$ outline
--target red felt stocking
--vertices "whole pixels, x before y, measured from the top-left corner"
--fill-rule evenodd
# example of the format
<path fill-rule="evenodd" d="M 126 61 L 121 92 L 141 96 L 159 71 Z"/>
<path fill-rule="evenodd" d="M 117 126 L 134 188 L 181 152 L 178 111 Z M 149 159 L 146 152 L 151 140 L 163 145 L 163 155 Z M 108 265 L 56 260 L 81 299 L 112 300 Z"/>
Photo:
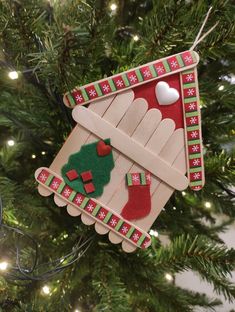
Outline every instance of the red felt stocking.
<path fill-rule="evenodd" d="M 151 179 L 150 173 L 128 173 L 126 176 L 127 180 L 129 199 L 127 203 L 122 210 L 121 215 L 127 220 L 134 220 L 143 218 L 149 214 L 151 209 L 150 187 Z"/>

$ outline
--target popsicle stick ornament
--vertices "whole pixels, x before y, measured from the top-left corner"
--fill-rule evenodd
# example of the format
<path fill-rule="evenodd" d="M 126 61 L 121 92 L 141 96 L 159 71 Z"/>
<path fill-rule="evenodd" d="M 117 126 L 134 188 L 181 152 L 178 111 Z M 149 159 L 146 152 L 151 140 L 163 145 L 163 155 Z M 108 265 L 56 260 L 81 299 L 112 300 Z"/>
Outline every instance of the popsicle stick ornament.
<path fill-rule="evenodd" d="M 49 168 L 40 168 L 35 172 L 39 193 L 43 196 L 48 196 L 53 193 L 55 202 L 60 207 L 67 206 L 67 212 L 74 217 L 80 216 L 83 223 L 87 225 L 93 224 L 98 234 L 108 234 L 109 239 L 113 244 L 121 243 L 124 252 L 132 252 L 138 247 L 145 249 L 151 245 L 151 239 L 148 232 L 154 222 L 175 190 L 184 190 L 189 186 L 192 190 L 197 191 L 201 190 L 205 182 L 198 81 L 197 76 L 197 65 L 199 61 L 199 55 L 193 50 L 196 46 L 205 36 L 200 37 L 205 21 L 191 49 L 129 70 L 74 89 L 64 95 L 64 103 L 69 107 L 73 108 L 72 115 L 77 124 L 60 150 Z M 89 157 L 92 161 L 86 161 Z"/>

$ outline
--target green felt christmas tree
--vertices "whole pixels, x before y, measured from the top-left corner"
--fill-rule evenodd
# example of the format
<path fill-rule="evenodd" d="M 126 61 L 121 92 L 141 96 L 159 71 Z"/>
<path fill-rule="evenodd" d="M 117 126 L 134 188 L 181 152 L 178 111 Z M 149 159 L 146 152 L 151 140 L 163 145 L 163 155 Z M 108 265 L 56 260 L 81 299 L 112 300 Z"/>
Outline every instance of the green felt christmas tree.
<path fill-rule="evenodd" d="M 0 193 L 4 208 L 3 218 L 4 224 L 18 228 L 32 236 L 39 244 L 39 264 L 46 264 L 38 274 L 69 262 L 68 258 L 64 258 L 80 241 L 81 235 L 85 240 L 91 238 L 92 243 L 81 258 L 61 272 L 56 273 L 51 279 L 33 279 L 25 286 L 24 276 L 20 273 L 21 280 L 13 280 L 17 272 L 16 246 L 20 247 L 22 265 L 26 268 L 31 267 L 35 256 L 34 248 L 31 241 L 20 235 L 20 239 L 11 230 L 0 227 L 0 312 L 30 311 L 41 312 L 67 311 L 96 312 L 185 312 L 196 311 L 199 306 L 206 311 L 222 308 L 216 295 L 222 295 L 227 301 L 235 298 L 235 288 L 229 278 L 235 263 L 235 251 L 227 247 L 219 236 L 234 220 L 235 214 L 232 185 L 234 181 L 233 147 L 234 143 L 234 16 L 235 10 L 233 1 L 217 0 L 121 0 L 117 1 L 99 0 L 49 0 L 5 0 L 0 2 L 0 68 Z M 93 228 L 82 224 L 79 219 L 70 217 L 64 209 L 57 208 L 51 197 L 43 198 L 38 194 L 34 180 L 34 171 L 41 166 L 49 166 L 74 126 L 70 111 L 63 103 L 63 94 L 75 86 L 85 84 L 188 49 L 192 44 L 208 9 L 212 4 L 213 8 L 205 31 L 219 21 L 215 30 L 196 48 L 200 56 L 199 74 L 206 180 L 204 189 L 197 193 L 189 191 L 175 192 L 152 228 L 152 248 L 126 255 L 119 246 L 111 244 L 106 236 L 97 235 Z M 175 282 L 174 276 L 188 270 L 192 270 L 212 286 L 214 293 L 212 297 L 180 287 Z M 162 243 L 162 237 L 167 237 L 169 242 L 167 246 Z"/>
<path fill-rule="evenodd" d="M 97 142 L 90 144 L 83 145 L 77 153 L 70 155 L 68 163 L 63 166 L 61 170 L 62 176 L 65 182 L 74 190 L 89 196 L 90 195 L 95 198 L 102 195 L 104 186 L 109 182 L 111 170 L 114 168 L 114 162 L 113 157 L 111 149 L 107 155 L 99 155 L 99 151 L 97 151 L 97 144 L 103 141 L 97 141 Z M 82 173 L 90 172 L 90 178 L 88 177 L 87 182 L 91 181 L 95 189 L 91 192 L 86 193 L 85 184 L 82 178 Z M 67 175 L 70 171 L 75 169 L 76 173 L 80 173 L 77 178 L 73 179 L 69 179 Z M 110 140 L 104 140 L 106 146 L 110 146 Z"/>

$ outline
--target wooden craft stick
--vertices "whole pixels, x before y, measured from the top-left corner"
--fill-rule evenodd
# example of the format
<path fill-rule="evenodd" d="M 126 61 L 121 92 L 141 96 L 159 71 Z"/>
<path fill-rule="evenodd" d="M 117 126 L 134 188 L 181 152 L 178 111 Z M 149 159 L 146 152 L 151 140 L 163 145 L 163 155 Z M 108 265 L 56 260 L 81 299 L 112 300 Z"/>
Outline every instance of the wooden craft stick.
<path fill-rule="evenodd" d="M 135 99 L 128 108 L 125 114 L 121 120 L 118 124 L 117 127 L 128 135 L 131 136 L 133 132 L 147 111 L 148 107 L 148 103 L 143 99 Z M 109 197 L 115 189 L 115 182 L 118 177 L 117 171 L 124 169 L 117 166 L 117 161 L 122 155 L 117 151 L 115 151 L 115 167 L 111 173 L 110 183 L 104 187 L 104 191 L 102 195 L 98 200 L 103 203 L 107 203 L 107 197 Z M 95 226 L 97 232 L 102 235 L 107 233 L 109 230 L 106 226 L 106 228 L 98 223 L 96 223 Z M 116 110 L 112 112 L 116 115 Z M 106 117 L 104 114 L 103 118 L 106 119 Z M 109 116 L 113 116 L 110 113 Z M 113 152 L 114 154 L 114 149 Z"/>
<path fill-rule="evenodd" d="M 94 103 L 91 103 L 88 108 L 89 109 L 94 112 L 100 116 L 103 116 L 107 110 L 115 100 L 116 96 L 115 94 L 115 96 L 111 96 L 106 98 L 107 99 L 101 99 L 97 101 L 98 106 Z"/>
<path fill-rule="evenodd" d="M 123 92 L 117 96 L 116 97 L 112 104 L 112 105 L 106 113 L 104 117 L 105 120 L 114 125 L 118 125 L 122 118 L 125 114 L 128 109 L 129 105 L 130 106 L 134 99 L 134 93 L 132 90 L 128 90 L 128 91 Z"/>
<path fill-rule="evenodd" d="M 104 140 L 108 135 L 112 141 L 112 145 L 121 152 L 126 155 L 131 159 L 139 164 L 154 175 L 158 177 L 165 182 L 178 190 L 182 190 L 186 188 L 188 184 L 188 179 L 177 170 L 170 167 L 168 163 L 167 163 L 158 156 L 149 151 L 146 151 L 144 147 L 116 128 L 114 128 L 111 124 L 104 120 L 96 114 L 88 110 L 81 106 L 82 107 L 75 107 L 73 111 L 73 118 L 81 125 L 85 127 L 98 136 Z"/>
<path fill-rule="evenodd" d="M 135 225 L 141 224 L 141 228 L 142 228 L 148 231 L 159 214 L 175 190 L 164 182 L 161 182 L 155 193 L 153 195 L 151 199 L 152 201 L 152 207 L 155 207 L 154 208 L 146 218 L 144 224 L 140 220 L 135 222 Z M 174 162 L 173 166 L 172 167 L 176 168 L 182 172 L 182 173 L 186 173 L 186 169 L 185 152 L 184 147 Z"/>
<path fill-rule="evenodd" d="M 125 240 L 123 240 L 122 243 L 122 248 L 125 252 L 129 253 L 134 252 L 137 248 L 136 246 Z"/>
<path fill-rule="evenodd" d="M 69 214 L 70 215 L 74 217 L 76 217 L 80 215 L 81 213 L 82 212 L 73 205 L 69 204 L 67 206 L 67 211 Z"/>
<path fill-rule="evenodd" d="M 185 155 L 181 153 L 183 149 L 184 152 L 184 129 L 177 129 L 170 138 L 164 146 L 159 154 L 159 155 L 165 159 L 170 163 L 179 161 L 178 158 L 186 163 Z M 155 195 L 156 199 L 155 200 L 151 199 L 152 203 L 151 213 L 143 219 L 133 222 L 136 224 L 141 223 L 141 226 L 147 231 L 150 227 L 148 223 L 156 219 L 157 216 L 160 212 L 164 206 L 160 207 L 159 202 L 159 197 L 164 197 L 165 188 L 162 189 L 161 184 L 161 180 L 153 176 L 151 182 L 151 196 L 160 186 L 160 192 Z M 123 240 L 122 245 L 123 250 L 127 252 L 132 252 L 137 248 L 125 240 L 124 242 Z M 130 171 L 134 172 L 138 172 L 140 170 L 139 166 L 134 165 Z M 120 238 L 116 238 L 116 243 L 119 239 L 120 242 Z M 170 198 L 167 197 L 166 201 Z M 156 206 L 156 200 L 158 203 Z M 172 193 L 174 190 L 172 188 Z M 154 148 L 154 145 L 151 147 Z"/>
<path fill-rule="evenodd" d="M 121 121 L 118 125 L 118 128 L 126 133 L 126 134 L 131 135 L 133 131 L 136 127 L 146 111 L 148 106 L 147 102 L 143 99 L 137 99 L 139 100 L 134 100 Z M 115 168 L 112 170 L 110 183 L 106 186 L 105 186 L 103 195 L 99 199 L 99 201 L 105 203 L 116 189 L 116 186 L 128 170 L 128 168 L 125 171 L 125 161 L 129 167 L 133 163 L 130 159 L 119 153 L 119 155 L 115 162 Z M 155 119 L 147 118 L 146 122 L 142 123 L 142 127 L 138 126 L 136 130 L 141 137 L 145 137 L 147 132 L 148 135 L 149 129 L 151 124 L 154 124 L 154 130 L 161 118 L 160 111 L 156 110 L 151 110 L 155 113 L 152 114 L 148 113 L 148 116 L 154 116 L 157 111 L 157 118 Z M 108 228 L 101 229 L 99 224 L 97 222 L 95 225 L 97 233 L 104 234 L 108 233 Z M 111 231 L 109 234 L 109 238 L 115 236 L 119 243 L 122 239 L 120 236 Z M 141 135 L 145 132 L 145 136 Z M 122 164 L 118 167 L 118 163 Z M 117 112 L 113 111 L 114 115 Z M 137 129 L 141 129 L 141 131 L 138 131 Z M 121 173 L 121 178 L 119 177 Z M 103 117 L 106 119 L 106 116 Z M 120 158 L 122 161 L 120 162 Z M 111 116 L 111 114 L 108 115 Z"/>
<path fill-rule="evenodd" d="M 182 150 L 184 150 L 184 130 L 182 129 L 177 129 L 172 135 L 165 145 L 161 151 L 160 150 L 159 156 L 164 157 L 174 168 L 174 162 L 177 161 L 179 156 L 180 158 L 184 156 L 184 158 L 183 158 L 186 164 L 186 162 L 185 155 L 182 154 Z M 162 181 L 155 177 L 153 175 L 151 181 L 151 186 L 150 190 L 151 192 L 151 197 L 156 192 L 158 187 L 161 185 Z M 159 207 L 157 211 L 156 212 L 156 207 L 155 207 L 152 202 L 151 217 L 152 215 L 153 218 L 154 212 L 158 214 L 159 214 Z M 130 172 L 138 172 L 141 168 L 135 164 L 131 169 Z M 145 224 L 146 223 L 141 220 L 141 224 Z M 182 174 L 186 173 L 183 169 Z M 163 205 L 161 209 L 164 207 Z"/>
<path fill-rule="evenodd" d="M 67 205 L 67 202 L 60 197 L 58 195 L 54 194 L 54 200 L 55 204 L 59 207 L 63 207 Z"/>
<path fill-rule="evenodd" d="M 124 117 L 118 125 L 118 129 L 122 131 L 131 136 L 141 120 L 142 120 L 147 111 L 148 107 L 147 102 L 143 99 L 137 99 L 139 100 L 134 100 Z M 111 178 L 109 184 L 105 186 L 104 191 L 102 195 L 99 199 L 102 203 L 107 203 L 118 186 L 119 185 L 120 177 L 122 178 L 128 170 L 127 168 L 133 163 L 130 159 L 119 153 L 119 155 L 115 161 L 115 166 L 111 173 Z"/>
<path fill-rule="evenodd" d="M 109 109 L 111 109 L 113 103 L 116 99 L 113 98 L 111 104 L 107 103 L 107 101 L 105 101 L 98 104 L 100 105 L 96 105 L 93 103 L 86 109 L 89 109 L 94 112 L 98 115 L 103 117 L 105 114 L 109 114 Z M 102 232 L 106 231 L 107 228 L 101 224 L 95 222 L 95 219 L 84 213 L 81 214 L 81 219 L 83 223 L 87 225 L 91 225 L 95 223 L 95 227 L 98 233 L 101 234 L 102 234 Z M 82 145 L 89 144 L 99 140 L 99 138 L 94 134 L 88 131 L 89 134 L 86 138 L 82 143 Z M 78 127 L 82 128 L 81 126 Z"/>
<path fill-rule="evenodd" d="M 115 128 L 120 123 L 124 115 L 133 101 L 134 97 L 134 94 L 132 90 L 128 90 L 130 91 L 127 91 L 122 94 L 117 95 L 113 101 L 111 106 L 106 110 L 105 114 L 102 115 L 102 118 L 110 122 Z M 100 139 L 98 136 L 93 133 L 87 138 L 86 144 L 91 143 L 95 141 Z M 113 149 L 113 156 L 114 160 L 118 157 L 119 153 L 117 150 Z M 93 106 L 96 106 L 94 102 Z"/>
<path fill-rule="evenodd" d="M 70 155 L 79 151 L 81 147 L 86 141 L 90 134 L 90 132 L 83 127 L 77 125 L 73 130 L 65 142 L 59 153 L 57 155 L 54 160 L 50 166 L 51 170 L 58 174 L 61 174 L 61 167 L 65 164 L 66 164 Z M 115 97 L 116 96 L 112 96 L 105 99 L 98 105 L 91 104 L 90 106 L 90 110 L 94 111 L 98 115 L 102 116 L 113 101 Z"/>
<path fill-rule="evenodd" d="M 116 178 L 117 180 L 115 184 L 114 192 L 110 195 L 110 201 L 106 204 L 116 210 L 120 214 L 123 207 L 128 200 L 128 192 L 126 186 L 126 181 L 125 177 L 127 173 L 133 165 L 133 162 L 128 158 L 121 154 L 117 161 L 115 165 L 120 168 L 118 174 Z M 162 117 L 161 112 L 157 109 L 150 109 L 146 114 L 137 128 L 133 134 L 132 138 L 139 142 L 145 147 L 148 143 L 152 135 L 159 126 Z M 123 239 L 114 232 L 109 232 L 109 238 L 112 243 L 117 244 L 121 242 Z M 174 130 L 174 126 L 172 130 Z M 120 169 L 124 169 L 121 171 Z M 122 196 L 119 195 L 122 194 Z"/>
<path fill-rule="evenodd" d="M 37 188 L 39 193 L 41 196 L 46 197 L 50 196 L 53 192 L 47 189 L 43 186 L 39 184 Z"/>
<path fill-rule="evenodd" d="M 110 123 L 115 127 L 117 127 L 126 113 L 127 111 L 134 99 L 134 92 L 131 90 L 129 90 L 117 95 L 113 104 L 103 117 L 104 119 Z M 119 153 L 117 150 L 113 149 L 113 156 L 115 161 L 117 157 L 118 157 Z"/>
<path fill-rule="evenodd" d="M 174 163 L 173 162 L 181 151 L 184 146 L 184 130 L 182 129 L 177 129 L 172 135 L 163 147 L 161 151 L 159 152 L 159 156 L 164 159 L 170 164 Z M 152 178 L 151 186 L 150 190 L 152 195 L 154 193 L 158 185 L 160 184 L 161 180 L 154 176 Z M 132 170 L 136 172 L 137 168 L 133 168 Z M 151 149 L 154 152 L 153 146 Z"/>
<path fill-rule="evenodd" d="M 78 152 L 82 145 L 86 144 L 92 134 L 84 128 L 79 125 L 77 125 L 70 136 L 65 143 L 62 149 L 59 153 L 56 158 L 57 160 L 52 163 L 56 166 L 51 165 L 50 169 L 56 169 L 57 166 L 59 171 L 60 171 L 63 165 L 66 157 L 68 158 L 68 154 L 70 154 L 73 152 L 68 152 L 67 148 L 69 151 Z M 116 96 L 112 96 L 102 100 L 99 100 L 99 105 L 91 104 L 89 105 L 89 109 L 94 112 L 98 115 L 103 116 L 112 103 Z M 68 213 L 72 216 L 77 216 L 81 214 L 80 210 L 79 210 L 74 206 L 72 205 L 68 205 L 67 208 Z M 85 220 L 85 217 L 83 218 L 84 222 L 89 222 L 89 216 L 87 216 L 87 220 Z M 59 198 L 58 201 L 59 203 Z"/>
<path fill-rule="evenodd" d="M 145 148 L 157 154 L 158 154 L 174 132 L 175 124 L 172 120 L 168 119 L 163 119 L 160 123 L 156 130 L 153 127 L 152 132 L 149 136 L 149 140 L 144 143 L 146 143 Z M 116 192 L 112 199 L 108 204 L 110 207 L 114 207 L 120 214 L 122 209 L 128 200 L 128 191 L 126 186 L 125 175 L 124 175 L 119 187 Z M 138 164 L 131 164 L 133 165 L 129 168 L 129 172 L 140 172 L 144 170 Z M 120 238 L 115 233 L 111 234 L 110 232 L 109 239 L 114 243 L 120 243 Z M 133 250 L 132 246 L 128 242 L 127 244 L 123 242 L 123 248 L 126 251 L 132 252 Z M 156 176 L 152 176 L 151 188 L 152 188 L 152 184 L 156 184 L 159 180 Z M 122 196 L 119 196 L 121 192 Z M 151 109 L 150 112 L 151 114 Z"/>
<path fill-rule="evenodd" d="M 148 104 L 146 100 L 141 98 L 138 98 L 133 101 L 118 125 L 118 129 L 126 133 L 127 135 L 132 136 L 133 133 L 143 118 L 146 113 L 148 109 Z"/>
<path fill-rule="evenodd" d="M 188 178 L 190 182 L 189 187 L 195 191 L 201 190 L 204 185 L 205 181 L 204 167 L 203 152 L 203 147 L 201 126 L 201 122 L 200 103 L 198 82 L 197 75 L 197 67 L 189 71 L 183 72 L 180 74 L 181 88 L 183 107 L 184 126 L 185 132 L 186 149 L 187 167 Z M 187 80 L 188 75 L 192 78 L 189 84 Z"/>
<path fill-rule="evenodd" d="M 173 120 L 167 118 L 162 120 L 159 126 L 153 134 L 148 143 L 146 146 L 146 148 L 147 150 L 152 152 L 155 154 L 159 154 L 162 149 L 165 145 L 171 136 L 174 132 L 175 128 L 175 124 Z"/>
<path fill-rule="evenodd" d="M 175 125 L 173 121 L 169 119 L 163 119 L 155 131 L 153 129 L 153 134 L 150 139 L 144 147 L 154 153 L 158 154 L 173 134 L 174 132 Z M 116 191 L 110 202 L 106 203 L 113 208 L 119 213 L 121 213 L 121 210 L 128 200 L 128 191 L 126 185 L 125 174 L 128 172 L 141 172 L 145 170 L 137 164 L 130 163 L 132 164 L 128 169 L 123 176 L 119 186 L 117 186 Z M 156 177 L 152 175 L 151 184 L 151 190 L 153 189 L 152 185 L 157 184 L 160 180 Z M 158 140 L 162 142 L 158 146 Z M 159 136 L 162 138 L 159 140 Z M 162 136 L 165 138 L 163 140 Z M 122 196 L 119 195 L 122 194 Z"/>
<path fill-rule="evenodd" d="M 95 219 L 84 213 L 81 214 L 81 219 L 84 224 L 87 225 L 91 225 L 95 223 L 96 221 Z"/>
<path fill-rule="evenodd" d="M 128 109 L 133 101 L 134 97 L 134 94 L 132 90 L 129 90 L 120 95 L 116 96 L 112 103 L 112 104 L 105 112 L 102 118 L 103 119 L 112 122 L 113 126 L 115 127 L 122 123 L 123 116 L 129 111 Z M 102 235 L 107 233 L 109 230 L 108 228 L 101 224 L 96 222 L 95 225 L 96 232 Z M 86 144 L 91 143 L 99 139 L 95 134 L 91 133 L 86 142 Z M 87 215 L 85 215 L 82 219 L 86 225 L 94 223 L 94 219 L 93 219 Z M 114 160 L 118 157 L 119 153 L 119 152 L 114 149 L 113 150 L 113 154 Z M 131 116 L 128 113 L 129 117 Z M 108 135 L 106 138 L 109 137 Z M 147 106 L 146 109 L 147 111 Z"/>

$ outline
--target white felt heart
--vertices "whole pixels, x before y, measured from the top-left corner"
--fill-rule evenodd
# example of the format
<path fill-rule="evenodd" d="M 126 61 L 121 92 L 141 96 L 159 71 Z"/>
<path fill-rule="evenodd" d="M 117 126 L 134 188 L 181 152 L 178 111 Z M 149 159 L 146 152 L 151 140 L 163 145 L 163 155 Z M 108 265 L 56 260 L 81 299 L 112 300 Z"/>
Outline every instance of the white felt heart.
<path fill-rule="evenodd" d="M 158 101 L 160 105 L 168 105 L 172 104 L 178 100 L 179 98 L 179 92 L 174 88 L 170 88 L 168 84 L 169 83 L 163 82 L 165 81 L 161 81 L 157 83 L 155 90 L 156 96 Z"/>

